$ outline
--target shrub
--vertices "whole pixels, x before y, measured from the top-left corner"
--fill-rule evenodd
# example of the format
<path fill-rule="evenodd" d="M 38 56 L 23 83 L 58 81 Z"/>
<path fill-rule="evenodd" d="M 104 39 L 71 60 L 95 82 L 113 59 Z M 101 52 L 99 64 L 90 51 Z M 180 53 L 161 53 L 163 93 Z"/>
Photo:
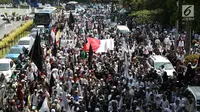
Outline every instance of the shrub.
<path fill-rule="evenodd" d="M 12 12 L 12 16 L 16 16 L 16 12 Z"/>
<path fill-rule="evenodd" d="M 7 17 L 8 13 L 7 12 L 4 13 Z"/>
<path fill-rule="evenodd" d="M 10 37 L 6 37 L 6 39 L 5 37 L 2 41 L 6 44 L 4 45 L 8 46 L 10 41 L 12 40 L 8 38 Z"/>
<path fill-rule="evenodd" d="M 1 41 L 0 42 L 0 48 L 2 49 L 5 45 L 5 43 Z"/>
<path fill-rule="evenodd" d="M 18 36 L 19 35 L 21 34 L 30 27 L 32 26 L 33 22 L 31 19 L 30 21 L 28 21 L 16 29 L 11 32 L 10 34 L 5 34 L 3 38 L 0 42 L 0 48 L 2 48 L 9 45 L 9 43 L 13 42 Z"/>
<path fill-rule="evenodd" d="M 186 56 L 184 62 L 187 63 L 189 62 L 194 63 L 194 60 L 198 60 L 199 59 L 199 55 L 195 54 L 191 55 Z"/>

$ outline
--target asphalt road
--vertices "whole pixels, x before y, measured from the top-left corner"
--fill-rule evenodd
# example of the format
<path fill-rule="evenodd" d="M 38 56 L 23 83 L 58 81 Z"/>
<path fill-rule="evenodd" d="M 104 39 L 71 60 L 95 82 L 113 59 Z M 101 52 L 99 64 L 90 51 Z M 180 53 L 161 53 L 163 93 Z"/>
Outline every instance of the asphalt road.
<path fill-rule="evenodd" d="M 12 21 L 11 24 L 8 24 L 6 21 L 0 20 L 0 38 L 1 38 L 5 35 L 3 34 L 7 34 L 9 33 L 13 30 L 15 29 L 23 23 L 23 21 Z M 25 15 L 31 13 L 31 9 L 25 9 L 11 8 L 0 8 L 0 14 L 8 13 L 6 14 L 11 15 L 12 15 L 13 11 L 14 12 L 17 14 L 21 15 Z"/>
<path fill-rule="evenodd" d="M 2 26 L 5 22 L 6 21 L 0 20 L 0 27 L 2 27 Z"/>
<path fill-rule="evenodd" d="M 17 28 L 19 26 L 24 22 L 26 21 L 11 21 L 11 23 L 9 24 L 6 23 L 0 24 L 0 38 L 3 38 L 4 34 L 8 34 L 9 33 L 13 30 Z"/>

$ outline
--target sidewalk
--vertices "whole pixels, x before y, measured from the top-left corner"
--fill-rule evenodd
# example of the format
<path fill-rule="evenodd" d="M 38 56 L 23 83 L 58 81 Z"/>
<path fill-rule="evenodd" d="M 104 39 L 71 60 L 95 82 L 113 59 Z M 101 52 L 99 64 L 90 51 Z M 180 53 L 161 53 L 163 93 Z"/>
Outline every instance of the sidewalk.
<path fill-rule="evenodd" d="M 5 34 L 9 34 L 10 32 L 18 27 L 24 22 L 26 21 L 13 21 L 9 24 L 5 24 L 1 26 L 0 27 L 0 39 L 4 37 Z"/>

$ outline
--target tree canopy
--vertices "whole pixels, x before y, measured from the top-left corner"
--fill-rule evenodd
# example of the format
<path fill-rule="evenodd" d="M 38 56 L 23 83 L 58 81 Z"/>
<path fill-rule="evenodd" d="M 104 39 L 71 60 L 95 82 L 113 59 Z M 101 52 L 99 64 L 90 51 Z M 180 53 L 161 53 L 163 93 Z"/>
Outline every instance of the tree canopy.
<path fill-rule="evenodd" d="M 8 4 L 12 2 L 11 0 L 0 0 L 0 4 Z"/>
<path fill-rule="evenodd" d="M 125 3 L 125 4 L 129 4 L 130 7 L 131 5 L 132 13 L 129 15 L 136 17 L 136 22 L 141 23 L 157 22 L 161 23 L 163 26 L 167 28 L 175 26 L 176 19 L 177 20 L 179 20 L 180 26 L 180 28 L 185 27 L 184 22 L 185 21 L 182 21 L 181 11 L 182 9 L 182 5 L 194 5 L 195 9 L 195 19 L 196 20 L 192 21 L 192 29 L 197 32 L 200 32 L 200 0 L 126 0 Z M 177 1 L 179 1 L 179 5 L 178 6 Z"/>

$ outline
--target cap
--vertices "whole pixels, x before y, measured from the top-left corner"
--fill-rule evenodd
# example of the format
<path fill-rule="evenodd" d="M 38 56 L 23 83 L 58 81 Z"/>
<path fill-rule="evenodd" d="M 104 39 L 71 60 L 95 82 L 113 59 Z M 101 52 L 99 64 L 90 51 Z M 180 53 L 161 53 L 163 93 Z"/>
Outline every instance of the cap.
<path fill-rule="evenodd" d="M 55 98 L 54 102 L 58 102 L 57 98 L 56 100 Z"/>
<path fill-rule="evenodd" d="M 55 109 L 51 109 L 51 112 L 56 112 Z"/>
<path fill-rule="evenodd" d="M 35 110 L 36 108 L 36 106 L 32 106 L 32 108 L 30 109 Z"/>

